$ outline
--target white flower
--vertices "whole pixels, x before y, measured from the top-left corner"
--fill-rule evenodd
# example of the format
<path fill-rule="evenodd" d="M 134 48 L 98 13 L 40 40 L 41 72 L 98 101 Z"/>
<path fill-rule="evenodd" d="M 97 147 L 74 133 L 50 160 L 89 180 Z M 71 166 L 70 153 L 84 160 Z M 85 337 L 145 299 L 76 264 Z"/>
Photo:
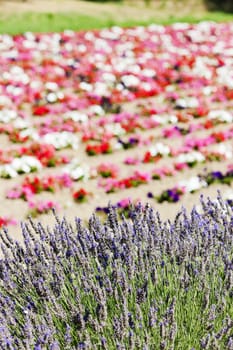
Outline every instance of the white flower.
<path fill-rule="evenodd" d="M 142 82 L 141 87 L 142 89 L 146 91 L 150 91 L 151 89 L 151 85 L 150 84 L 146 82 Z"/>
<path fill-rule="evenodd" d="M 192 177 L 188 180 L 184 180 L 179 182 L 178 185 L 180 187 L 185 187 L 185 190 L 188 192 L 190 192 L 198 190 L 204 187 L 207 187 L 207 183 L 203 180 L 196 176 L 195 176 L 193 177 Z"/>
<path fill-rule="evenodd" d="M 13 124 L 13 126 L 17 129 L 25 129 L 29 127 L 29 122 L 27 120 L 17 117 L 19 118 L 16 118 Z"/>
<path fill-rule="evenodd" d="M 30 156 L 24 156 L 20 158 L 16 158 L 9 164 L 4 165 L 0 166 L 0 177 L 7 178 L 12 178 L 16 177 L 19 173 L 29 173 L 33 171 L 38 170 L 42 168 L 42 165 L 38 159 L 34 157 Z"/>
<path fill-rule="evenodd" d="M 80 122 L 84 123 L 88 122 L 88 116 L 85 114 L 81 112 L 77 111 L 70 111 L 68 112 L 64 115 L 65 120 L 66 119 L 71 119 L 76 122 Z"/>
<path fill-rule="evenodd" d="M 151 31 L 160 33 L 164 33 L 165 31 L 165 30 L 164 26 L 153 23 L 148 26 L 148 30 Z"/>
<path fill-rule="evenodd" d="M 155 70 L 147 68 L 146 68 L 142 70 L 141 73 L 143 76 L 150 78 L 150 77 L 154 77 L 156 74 Z"/>
<path fill-rule="evenodd" d="M 100 106 L 98 105 L 92 105 L 91 107 L 90 105 L 89 112 L 94 114 L 96 115 L 103 116 L 105 113 L 104 109 Z"/>
<path fill-rule="evenodd" d="M 17 118 L 17 112 L 14 110 L 12 110 L 4 109 L 0 111 L 0 122 L 4 123 L 8 123 Z"/>
<path fill-rule="evenodd" d="M 114 135 L 117 136 L 124 135 L 126 132 L 124 128 L 123 129 L 120 123 L 115 123 L 113 124 L 107 124 L 105 127 L 106 131 L 110 132 Z"/>
<path fill-rule="evenodd" d="M 170 149 L 169 146 L 166 145 L 161 143 L 159 143 L 155 144 L 153 147 L 152 146 L 149 150 L 152 156 L 156 156 L 158 154 L 164 155 L 168 155 L 170 153 Z"/>
<path fill-rule="evenodd" d="M 203 90 L 203 94 L 207 96 L 211 95 L 211 93 L 216 89 L 211 86 L 205 86 L 204 88 L 203 86 L 202 92 Z"/>
<path fill-rule="evenodd" d="M 192 152 L 179 154 L 179 156 L 175 159 L 179 162 L 184 163 L 198 162 L 202 162 L 205 161 L 205 158 L 203 154 L 199 152 L 195 151 Z"/>
<path fill-rule="evenodd" d="M 8 97 L 4 95 L 0 95 L 0 105 L 7 107 L 5 106 L 10 106 L 11 104 L 11 99 Z M 1 112 L 2 114 L 2 111 Z"/>
<path fill-rule="evenodd" d="M 217 152 L 223 155 L 228 159 L 232 159 L 233 157 L 232 147 L 228 144 L 225 144 L 221 143 L 217 145 L 216 146 Z"/>
<path fill-rule="evenodd" d="M 33 128 L 29 128 L 22 130 L 20 133 L 20 137 L 24 137 L 22 138 L 29 136 L 30 138 L 31 139 L 37 141 L 39 141 L 40 137 L 36 130 Z"/>
<path fill-rule="evenodd" d="M 0 166 L 0 177 L 5 178 L 14 178 L 19 174 L 10 166 L 12 165 L 2 165 L 4 166 Z"/>
<path fill-rule="evenodd" d="M 217 82 L 220 84 L 225 85 L 230 88 L 233 88 L 233 80 L 231 72 L 231 68 L 230 68 L 226 66 L 223 66 L 216 69 L 217 77 Z M 225 47 L 224 49 L 224 54 L 225 52 Z"/>
<path fill-rule="evenodd" d="M 225 110 L 212 110 L 208 113 L 208 117 L 211 119 L 216 119 L 223 122 L 232 123 L 233 121 L 233 117 L 231 113 Z"/>
<path fill-rule="evenodd" d="M 84 82 L 81 82 L 79 85 L 80 89 L 85 90 L 83 91 L 91 92 L 93 89 L 92 85 L 88 83 Z"/>
<path fill-rule="evenodd" d="M 115 151 L 116 150 L 120 150 L 123 149 L 123 145 L 119 142 L 117 142 L 114 146 Z"/>
<path fill-rule="evenodd" d="M 176 124 L 178 120 L 177 116 L 173 115 L 169 116 L 169 122 L 172 124 Z"/>
<path fill-rule="evenodd" d="M 176 30 L 187 30 L 190 26 L 190 24 L 188 23 L 178 22 L 173 24 L 170 26 Z"/>
<path fill-rule="evenodd" d="M 97 82 L 94 84 L 93 93 L 96 94 L 100 96 L 104 96 L 108 95 L 108 85 L 107 87 L 106 83 L 101 82 Z"/>
<path fill-rule="evenodd" d="M 16 158 L 12 161 L 11 166 L 18 172 L 22 170 L 24 173 L 25 172 L 29 172 L 33 170 L 38 170 L 42 168 L 42 165 L 38 159 L 32 156 L 23 156 L 20 158 Z M 22 169 L 26 169 L 26 171 L 25 171 Z"/>
<path fill-rule="evenodd" d="M 58 98 L 56 93 L 52 92 L 51 92 L 47 94 L 46 99 L 49 103 L 55 103 L 56 102 Z"/>
<path fill-rule="evenodd" d="M 114 74 L 106 72 L 104 72 L 102 76 L 102 78 L 104 81 L 112 83 L 116 81 L 116 78 Z"/>
<path fill-rule="evenodd" d="M 189 97 L 191 98 L 180 98 L 176 100 L 176 106 L 178 106 L 182 108 L 197 108 L 199 105 L 198 99 L 194 97 Z"/>
<path fill-rule="evenodd" d="M 90 175 L 90 171 L 89 166 L 88 166 L 85 164 L 80 164 L 80 162 L 78 159 L 74 158 L 71 162 L 70 164 L 63 168 L 63 172 L 69 174 L 73 180 L 79 180 L 83 179 L 85 180 L 89 179 Z"/>
<path fill-rule="evenodd" d="M 77 137 L 73 133 L 65 131 L 61 132 L 55 132 L 46 134 L 43 138 L 43 141 L 48 144 L 52 144 L 56 149 L 60 149 L 70 147 L 70 145 L 73 149 L 77 149 Z"/>
<path fill-rule="evenodd" d="M 132 75 L 128 74 L 130 75 L 125 75 L 121 77 L 121 81 L 123 82 L 126 87 L 133 87 L 138 86 L 140 82 L 139 78 L 133 75 Z"/>

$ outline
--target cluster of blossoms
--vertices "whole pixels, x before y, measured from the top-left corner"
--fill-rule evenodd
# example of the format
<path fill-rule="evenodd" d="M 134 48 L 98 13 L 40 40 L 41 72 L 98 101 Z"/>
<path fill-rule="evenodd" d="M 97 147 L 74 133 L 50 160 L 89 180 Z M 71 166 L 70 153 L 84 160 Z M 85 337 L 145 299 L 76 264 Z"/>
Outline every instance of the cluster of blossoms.
<path fill-rule="evenodd" d="M 17 225 L 17 220 L 13 219 L 9 217 L 3 216 L 1 216 L 0 219 L 0 228 L 7 227 L 5 226 L 12 225 Z"/>
<path fill-rule="evenodd" d="M 42 165 L 39 160 L 32 156 L 21 156 L 23 157 L 13 159 L 11 163 L 2 165 L 0 167 L 0 177 L 5 178 L 12 178 L 16 177 L 20 174 L 25 174 L 38 171 L 42 168 Z"/>
<path fill-rule="evenodd" d="M 20 185 L 15 186 L 7 192 L 6 197 L 10 199 L 16 199 L 21 198 L 27 201 L 31 200 L 34 195 L 40 193 L 44 191 L 53 192 L 53 193 L 59 188 L 69 188 L 72 186 L 73 182 L 70 176 L 64 173 L 65 174 L 54 176 L 50 175 L 41 177 L 37 176 L 31 177 L 25 177 L 23 181 Z"/>
<path fill-rule="evenodd" d="M 88 198 L 88 197 L 92 196 L 92 193 L 87 191 L 83 188 L 79 188 L 81 189 L 75 191 L 73 194 L 73 198 L 76 202 L 81 203 L 86 202 Z"/>
<path fill-rule="evenodd" d="M 119 171 L 119 166 L 116 165 L 112 163 L 108 163 L 106 162 L 98 165 L 96 171 L 98 172 L 96 173 L 100 175 L 104 178 L 117 178 Z"/>
<path fill-rule="evenodd" d="M 116 179 L 116 176 L 110 176 L 109 172 L 101 174 L 104 177 L 110 177 L 104 180 L 100 179 L 98 182 L 98 186 L 104 189 L 106 193 L 110 193 L 127 188 L 136 187 L 142 184 L 149 184 L 153 180 L 160 180 L 166 176 L 176 176 L 178 172 L 181 172 L 188 168 L 192 168 L 199 164 L 209 162 L 220 162 L 232 157 L 232 151 L 224 147 L 222 151 L 220 152 L 204 150 L 202 152 L 196 151 L 188 152 L 188 149 L 181 148 L 176 154 L 179 154 L 174 160 L 170 166 L 163 166 L 154 168 L 149 171 L 143 171 L 135 170 L 132 175 L 126 177 L 121 179 Z M 161 153 L 154 156 L 156 157 L 151 160 L 145 161 L 145 157 L 141 162 L 138 158 L 136 163 L 133 158 L 129 158 L 123 161 L 132 165 L 143 163 L 154 163 L 158 161 L 161 157 Z M 111 167 L 110 163 L 108 167 Z M 185 150 L 185 153 L 182 152 Z M 107 167 L 107 164 L 104 166 Z M 166 149 L 168 150 L 168 146 Z"/>
<path fill-rule="evenodd" d="M 55 214 L 56 223 L 52 229 L 46 228 L 39 222 L 30 221 L 22 223 L 23 244 L 11 238 L 6 229 L 0 233 L 2 257 L 0 263 L 0 343 L 2 349 L 13 349 L 86 350 L 125 348 L 132 350 L 145 348 L 176 349 L 222 349 L 231 350 L 233 341 L 232 333 L 233 325 L 231 310 L 233 281 L 232 276 L 232 207 L 219 196 L 216 201 L 201 199 L 201 210 L 194 209 L 189 213 L 184 209 L 178 212 L 174 220 L 162 221 L 160 215 L 148 205 L 132 205 L 128 220 L 122 213 L 120 219 L 115 208 L 109 206 L 106 220 L 102 223 L 94 214 L 90 217 L 87 227 L 82 224 L 81 219 L 76 218 L 74 223 L 67 222 L 66 218 L 61 219 Z"/>
<path fill-rule="evenodd" d="M 64 155 L 60 155 L 56 154 L 55 148 L 53 145 L 36 142 L 33 142 L 26 146 L 16 147 L 0 150 L 0 163 L 5 164 L 9 164 L 16 158 L 22 159 L 21 158 L 26 156 L 35 157 L 40 162 L 42 166 L 47 167 L 51 167 L 59 165 L 68 163 L 69 161 L 68 157 Z"/>
<path fill-rule="evenodd" d="M 125 178 L 119 179 L 110 178 L 106 179 L 101 179 L 98 183 L 99 187 L 104 188 L 105 192 L 107 193 L 111 193 L 117 191 L 115 190 L 120 190 L 128 188 L 137 187 L 142 184 L 148 184 L 151 179 L 151 178 L 150 174 L 146 172 L 142 172 L 136 169 L 132 175 Z"/>
<path fill-rule="evenodd" d="M 83 180 L 87 180 L 94 175 L 91 170 L 89 166 L 86 164 L 82 164 L 78 158 L 73 158 L 71 162 L 65 167 L 64 166 L 63 171 L 64 173 L 69 175 L 74 181 Z"/>
<path fill-rule="evenodd" d="M 112 153 L 112 149 L 110 143 L 108 142 L 101 142 L 103 143 L 93 144 L 87 144 L 86 149 L 87 154 L 90 156 L 92 156 L 102 154 L 107 154 Z"/>
<path fill-rule="evenodd" d="M 228 163 L 232 158 L 233 117 L 232 108 L 233 87 L 232 68 L 232 23 L 218 24 L 211 22 L 204 22 L 197 24 L 175 24 L 170 26 L 150 25 L 146 27 L 124 28 L 116 27 L 77 33 L 68 30 L 61 33 L 34 34 L 29 32 L 14 36 L 0 35 L 0 138 L 3 142 L 0 151 L 0 178 L 16 178 L 19 173 L 26 177 L 30 172 L 47 172 L 49 167 L 60 167 L 65 164 L 64 171 L 74 181 L 86 181 L 84 188 L 89 188 L 89 181 L 93 181 L 99 192 L 103 191 L 103 200 L 109 200 L 106 193 L 121 189 L 123 198 L 127 197 L 127 189 L 141 184 L 150 185 L 150 180 L 157 179 L 162 181 L 165 176 L 180 176 L 188 177 L 188 173 L 191 167 L 208 167 L 211 160 L 211 169 L 218 171 L 218 162 Z M 119 171 L 115 169 L 111 165 L 116 155 Z M 133 172 L 129 173 L 127 165 L 135 166 Z M 6 142 L 14 144 L 14 148 L 4 146 Z M 62 204 L 62 192 L 57 198 L 58 202 Z M 158 162 L 170 162 L 167 168 Z M 149 168 L 155 163 L 159 165 L 157 169 Z M 140 166 L 140 174 L 136 173 L 136 166 Z M 139 195 L 135 189 L 135 199 Z"/>
<path fill-rule="evenodd" d="M 209 186 L 215 183 L 222 184 L 231 185 L 233 178 L 233 170 L 231 165 L 225 173 L 220 171 L 213 171 L 206 174 L 201 174 L 197 176 L 194 176 L 187 180 L 183 180 L 179 182 L 173 188 L 165 190 L 158 196 L 155 196 L 150 192 L 147 194 L 148 198 L 155 198 L 157 202 L 161 203 L 165 201 L 172 202 L 178 202 L 183 194 L 188 193 L 193 193 L 201 189 Z"/>
<path fill-rule="evenodd" d="M 29 205 L 30 211 L 29 209 L 28 215 L 30 215 L 32 217 L 36 217 L 42 214 L 52 213 L 50 212 L 55 209 L 58 210 L 59 210 L 59 206 L 55 201 L 49 200 L 37 200 L 39 201 L 30 200 Z"/>
<path fill-rule="evenodd" d="M 220 161 L 223 157 L 231 159 L 233 155 L 233 148 L 229 145 L 227 146 L 223 144 L 217 145 L 219 141 L 220 134 L 224 136 L 224 133 L 215 133 L 215 140 L 212 135 L 207 137 L 195 139 L 187 138 L 182 146 L 178 147 L 173 147 L 161 142 L 155 143 L 157 144 L 151 146 L 144 154 L 141 158 L 137 157 L 129 157 L 125 158 L 124 163 L 128 165 L 133 165 L 141 163 L 156 163 L 161 159 L 167 156 L 172 158 L 176 157 L 176 162 L 187 163 L 191 163 L 202 162 L 210 160 L 213 158 L 211 154 L 215 154 L 220 156 Z M 233 129 L 226 132 L 227 136 L 221 141 L 231 140 L 233 135 Z M 208 149 L 209 146 L 217 148 L 215 152 Z"/>

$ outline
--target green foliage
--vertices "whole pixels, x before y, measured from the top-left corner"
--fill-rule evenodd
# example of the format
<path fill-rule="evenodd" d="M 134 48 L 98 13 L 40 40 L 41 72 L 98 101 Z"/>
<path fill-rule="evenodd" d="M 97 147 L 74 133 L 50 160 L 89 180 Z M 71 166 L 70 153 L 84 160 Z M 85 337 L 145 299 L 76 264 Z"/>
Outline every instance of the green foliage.
<path fill-rule="evenodd" d="M 205 0 L 206 5 L 209 10 L 221 11 L 230 12 L 228 13 L 233 13 L 233 1 L 231 0 Z"/>
<path fill-rule="evenodd" d="M 220 22 L 232 21 L 233 15 L 222 12 L 210 12 L 203 15 L 195 14 L 191 14 L 190 16 L 182 17 L 177 14 L 173 16 L 163 17 L 152 17 L 147 20 L 115 20 L 114 15 L 106 15 L 105 17 L 97 16 L 95 14 L 85 15 L 74 12 L 40 13 L 39 12 L 35 13 L 29 12 L 25 13 L 21 12 L 13 16 L 0 17 L 0 33 L 16 34 L 28 31 L 35 32 L 60 32 L 66 29 L 69 29 L 77 31 L 79 30 L 98 29 L 115 25 L 119 25 L 123 27 L 128 27 L 138 25 L 148 25 L 152 23 L 165 24 L 169 24 L 177 22 L 185 22 L 196 23 L 203 20 L 210 20 Z"/>

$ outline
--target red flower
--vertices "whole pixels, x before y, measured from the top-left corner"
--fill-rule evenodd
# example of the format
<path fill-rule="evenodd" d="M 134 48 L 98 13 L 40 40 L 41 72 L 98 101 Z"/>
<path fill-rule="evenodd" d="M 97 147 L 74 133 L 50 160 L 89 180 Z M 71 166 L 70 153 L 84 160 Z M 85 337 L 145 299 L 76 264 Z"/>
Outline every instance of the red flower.
<path fill-rule="evenodd" d="M 19 132 L 15 130 L 9 133 L 9 137 L 10 141 L 17 143 L 22 143 L 26 142 L 29 138 L 29 136 L 21 136 Z"/>
<path fill-rule="evenodd" d="M 161 155 L 157 155 L 153 156 L 150 151 L 147 151 L 144 156 L 143 161 L 143 163 L 157 162 L 158 161 L 161 159 Z"/>
<path fill-rule="evenodd" d="M 100 145 L 100 149 L 101 153 L 105 153 L 103 154 L 107 153 L 111 153 L 112 149 L 111 151 L 111 147 L 109 143 L 107 142 L 105 142 Z"/>
<path fill-rule="evenodd" d="M 214 132 L 216 133 L 212 133 L 212 135 L 215 139 L 217 142 L 223 142 L 226 138 L 223 132 Z"/>
<path fill-rule="evenodd" d="M 86 151 L 88 155 L 92 156 L 93 155 L 100 154 L 100 146 L 98 145 L 87 145 L 86 147 Z"/>
<path fill-rule="evenodd" d="M 23 189 L 24 188 L 30 189 L 30 192 L 34 194 L 39 193 L 43 190 L 43 187 L 40 178 L 36 176 L 33 178 L 25 177 L 24 181 L 22 185 Z"/>
<path fill-rule="evenodd" d="M 49 108 L 46 106 L 37 106 L 33 108 L 33 115 L 38 116 L 43 116 L 48 113 L 49 113 Z"/>
<path fill-rule="evenodd" d="M 206 120 L 206 122 L 204 124 L 205 129 L 211 129 L 214 125 L 214 124 L 212 120 Z"/>
<path fill-rule="evenodd" d="M 6 219 L 2 217 L 0 217 L 0 228 L 4 227 L 2 226 L 7 226 L 7 219 Z"/>
<path fill-rule="evenodd" d="M 82 188 L 73 193 L 73 199 L 78 202 L 83 202 L 87 199 L 85 198 L 90 194 L 84 189 Z"/>
<path fill-rule="evenodd" d="M 86 147 L 86 151 L 90 156 L 100 154 L 105 154 L 110 153 L 112 152 L 110 143 L 106 142 L 101 143 L 103 144 L 97 145 L 87 145 Z"/>

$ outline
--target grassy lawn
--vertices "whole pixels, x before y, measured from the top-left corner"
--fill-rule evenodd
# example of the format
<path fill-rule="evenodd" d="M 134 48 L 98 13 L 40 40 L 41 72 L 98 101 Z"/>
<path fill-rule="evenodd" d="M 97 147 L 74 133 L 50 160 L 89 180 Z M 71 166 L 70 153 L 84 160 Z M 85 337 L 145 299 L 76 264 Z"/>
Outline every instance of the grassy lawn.
<path fill-rule="evenodd" d="M 210 12 L 205 9 L 197 7 L 197 11 L 194 11 L 195 7 L 187 7 L 182 8 L 178 2 L 179 7 L 168 8 L 163 2 L 159 5 L 150 7 L 143 6 L 133 7 L 124 3 L 100 4 L 95 4 L 88 2 L 81 1 L 71 2 L 72 6 L 69 6 L 69 0 L 52 1 L 52 3 L 56 6 L 47 6 L 47 2 L 40 1 L 40 5 L 34 5 L 34 1 L 28 3 L 34 6 L 25 6 L 25 3 L 15 2 L 15 7 L 9 8 L 6 1 L 4 6 L 0 5 L 0 33 L 18 34 L 28 31 L 35 32 L 58 32 L 66 29 L 79 30 L 95 29 L 117 25 L 124 27 L 139 25 L 146 25 L 151 23 L 166 24 L 170 24 L 176 22 L 189 22 L 194 23 L 205 20 L 209 20 L 219 22 L 233 21 L 233 14 L 228 14 L 221 12 Z"/>

